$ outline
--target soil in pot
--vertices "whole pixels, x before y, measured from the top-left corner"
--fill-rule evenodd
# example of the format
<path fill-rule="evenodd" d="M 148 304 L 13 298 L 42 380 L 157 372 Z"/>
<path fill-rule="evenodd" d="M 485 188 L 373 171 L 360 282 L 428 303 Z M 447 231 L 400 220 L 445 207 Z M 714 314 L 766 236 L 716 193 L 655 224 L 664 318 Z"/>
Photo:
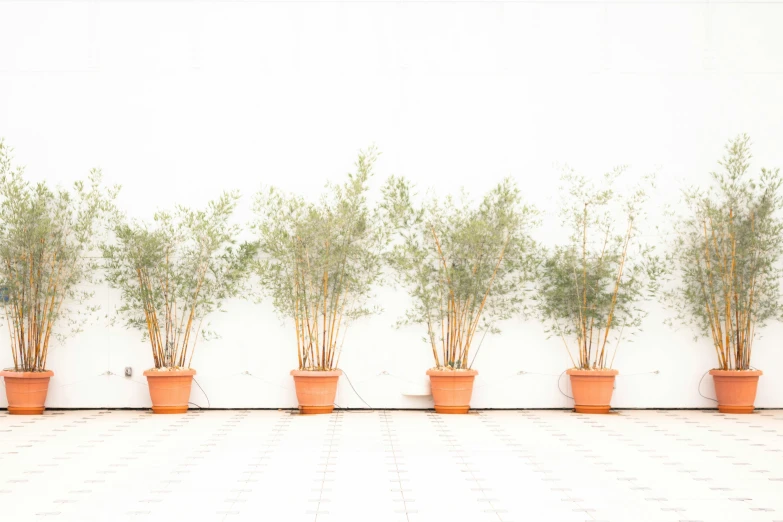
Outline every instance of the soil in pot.
<path fill-rule="evenodd" d="M 759 370 L 720 370 L 714 369 L 709 372 L 713 377 L 718 404 L 718 408 L 721 413 L 737 413 L 744 414 L 753 413 L 759 377 L 764 373 Z"/>
<path fill-rule="evenodd" d="M 153 413 L 160 414 L 179 414 L 187 412 L 193 377 L 197 372 L 192 369 L 182 368 L 184 369 L 166 369 L 162 370 L 154 369 L 148 370 L 143 373 L 147 377 Z"/>
<path fill-rule="evenodd" d="M 0 375 L 4 377 L 9 413 L 20 415 L 34 415 L 43 414 L 50 378 L 54 375 L 52 371 L 47 370 L 38 372 L 1 371 Z"/>
<path fill-rule="evenodd" d="M 341 370 L 321 371 L 299 370 L 293 370 L 289 373 L 293 376 L 300 413 L 305 414 L 324 414 L 333 412 L 339 376 L 343 374 Z"/>
<path fill-rule="evenodd" d="M 566 371 L 570 378 L 575 405 L 574 409 L 577 413 L 600 414 L 609 414 L 615 380 L 618 370 L 609 369 L 599 370 L 584 370 L 572 368 Z"/>
<path fill-rule="evenodd" d="M 469 411 L 475 376 L 479 374 L 477 370 L 443 370 L 435 368 L 426 371 L 430 378 L 431 390 L 434 402 L 435 412 L 445 414 L 465 414 Z"/>

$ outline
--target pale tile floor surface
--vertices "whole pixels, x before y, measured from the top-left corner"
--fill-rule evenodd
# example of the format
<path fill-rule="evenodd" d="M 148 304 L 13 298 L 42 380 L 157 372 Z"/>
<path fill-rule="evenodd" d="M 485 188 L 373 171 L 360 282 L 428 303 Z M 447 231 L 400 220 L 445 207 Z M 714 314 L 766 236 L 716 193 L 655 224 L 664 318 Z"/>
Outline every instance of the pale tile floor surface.
<path fill-rule="evenodd" d="M 64 521 L 177 521 L 364 522 L 679 521 L 783 521 L 783 411 L 762 411 L 750 416 L 722 415 L 712 411 L 622 411 L 606 416 L 586 416 L 563 411 L 481 411 L 462 416 L 443 416 L 423 411 L 345 411 L 323 416 L 303 416 L 287 411 L 195 411 L 179 416 L 153 415 L 147 411 L 50 411 L 39 417 L 16 417 L 0 411 L 0 521 L 9 522 L 41 520 Z"/>

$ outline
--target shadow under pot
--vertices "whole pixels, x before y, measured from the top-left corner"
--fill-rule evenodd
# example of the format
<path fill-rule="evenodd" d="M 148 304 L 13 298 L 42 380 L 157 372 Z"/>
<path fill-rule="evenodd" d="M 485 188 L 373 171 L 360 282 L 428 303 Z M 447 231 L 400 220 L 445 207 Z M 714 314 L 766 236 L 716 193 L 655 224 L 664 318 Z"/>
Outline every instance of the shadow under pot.
<path fill-rule="evenodd" d="M 193 378 L 197 372 L 193 369 L 160 370 L 153 369 L 143 372 L 147 379 L 154 414 L 182 414 L 188 411 L 189 400 Z"/>
<path fill-rule="evenodd" d="M 432 368 L 425 373 L 430 377 L 431 391 L 433 397 L 435 412 L 443 414 L 468 414 L 475 378 L 479 371 L 470 369 L 462 370 L 442 370 Z"/>
<path fill-rule="evenodd" d="M 318 371 L 304 370 L 293 370 L 289 373 L 293 376 L 300 414 L 327 414 L 333 411 L 339 377 L 343 374 L 341 370 Z"/>
<path fill-rule="evenodd" d="M 18 415 L 39 415 L 43 413 L 49 385 L 50 378 L 55 374 L 51 371 L 21 372 L 8 370 L 0 372 L 0 376 L 4 377 L 4 382 L 8 404 L 8 413 Z"/>
<path fill-rule="evenodd" d="M 714 369 L 709 372 L 713 377 L 718 404 L 718 409 L 721 413 L 742 414 L 753 413 L 759 378 L 763 372 L 759 370 L 720 370 Z"/>
<path fill-rule="evenodd" d="M 574 409 L 576 413 L 597 414 L 605 414 L 609 413 L 616 375 L 620 372 L 614 369 L 592 370 L 584 370 L 572 368 L 566 372 L 570 377 L 572 391 L 575 405 Z"/>

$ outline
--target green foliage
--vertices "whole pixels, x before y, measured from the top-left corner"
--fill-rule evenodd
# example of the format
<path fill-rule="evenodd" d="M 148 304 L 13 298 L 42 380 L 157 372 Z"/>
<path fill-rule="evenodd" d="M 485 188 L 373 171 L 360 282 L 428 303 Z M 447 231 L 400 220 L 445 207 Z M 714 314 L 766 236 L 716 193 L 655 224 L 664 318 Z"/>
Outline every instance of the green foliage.
<path fill-rule="evenodd" d="M 567 243 L 553 247 L 546 253 L 537 278 L 536 313 L 547 326 L 547 334 L 561 338 L 575 367 L 582 369 L 610 369 L 615 356 L 608 358 L 613 344 L 616 349 L 624 333 L 631 334 L 640 327 L 646 312 L 638 306 L 639 302 L 652 296 L 657 289 L 663 266 L 651 247 L 639 243 L 639 226 L 645 221 L 644 204 L 648 198 L 645 187 L 653 184 L 652 177 L 645 177 L 640 185 L 626 197 L 618 196 L 615 190 L 624 168 L 619 168 L 605 175 L 600 186 L 568 169 L 561 177 L 561 192 L 563 199 L 560 211 L 563 224 L 571 232 Z M 576 341 L 578 356 L 574 358 L 568 342 Z"/>
<path fill-rule="evenodd" d="M 199 334 L 207 340 L 217 334 L 202 323 L 210 313 L 221 309 L 224 301 L 240 294 L 257 250 L 257 244 L 245 242 L 237 245 L 238 226 L 229 222 L 240 196 L 235 193 L 224 193 L 216 200 L 210 202 L 205 210 L 194 210 L 179 206 L 172 212 L 157 212 L 152 223 L 132 222 L 118 214 L 113 225 L 115 241 L 101 245 L 106 265 L 106 279 L 111 287 L 121 290 L 122 304 L 117 310 L 126 327 L 143 330 L 145 340 L 150 340 L 156 369 L 189 367 Z"/>
<path fill-rule="evenodd" d="M 430 195 L 422 204 L 415 204 L 412 184 L 403 178 L 391 177 L 384 188 L 384 210 L 395 229 L 397 238 L 386 259 L 396 274 L 397 282 L 408 290 L 414 302 L 399 324 L 422 324 L 427 326 L 427 335 L 423 340 L 431 345 L 437 368 L 464 369 L 469 367 L 468 357 L 474 336 L 478 330 L 498 332 L 496 322 L 513 316 L 520 308 L 522 291 L 536 263 L 536 247 L 529 235 L 530 228 L 536 224 L 537 213 L 533 208 L 522 204 L 519 190 L 511 179 L 506 179 L 485 195 L 479 204 L 475 205 L 463 190 L 458 198 L 449 196 L 442 200 Z"/>
<path fill-rule="evenodd" d="M 671 257 L 672 266 L 680 279 L 680 285 L 666 294 L 668 303 L 676 311 L 676 322 L 695 327 L 698 334 L 711 337 L 715 348 L 720 369 L 749 370 L 753 342 L 757 327 L 764 326 L 768 320 L 780 318 L 780 290 L 781 268 L 779 262 L 783 241 L 783 222 L 779 216 L 783 201 L 780 194 L 781 180 L 779 170 L 762 169 L 757 179 L 749 175 L 750 143 L 748 136 L 740 135 L 727 144 L 725 157 L 718 163 L 724 171 L 711 173 L 712 185 L 706 189 L 690 188 L 683 193 L 687 212 L 677 217 L 675 242 Z"/>
<path fill-rule="evenodd" d="M 259 238 L 262 255 L 257 267 L 263 293 L 272 298 L 273 304 L 281 315 L 293 318 L 297 340 L 299 369 L 314 370 L 329 370 L 337 368 L 346 330 L 350 322 L 378 311 L 376 307 L 367 306 L 374 284 L 380 281 L 382 267 L 382 252 L 388 241 L 387 229 L 378 211 L 370 208 L 366 200 L 368 184 L 378 154 L 374 147 L 359 153 L 355 171 L 343 185 L 327 185 L 327 191 L 317 203 L 306 202 L 301 196 L 285 194 L 274 188 L 269 188 L 257 195 L 254 209 L 257 215 L 253 227 Z"/>
<path fill-rule="evenodd" d="M 119 188 L 102 188 L 100 171 L 92 170 L 86 182 L 77 180 L 71 191 L 49 187 L 44 181 L 33 185 L 25 180 L 22 167 L 12 167 L 11 150 L 0 139 L 0 273 L 3 311 L 9 330 L 15 371 L 45 371 L 49 343 L 53 336 L 62 340 L 67 336 L 80 331 L 95 307 L 83 306 L 93 293 L 76 288 L 80 283 L 92 281 L 96 261 L 88 256 L 93 248 L 99 222 L 111 208 Z M 64 322 L 69 326 L 65 330 L 53 329 Z"/>

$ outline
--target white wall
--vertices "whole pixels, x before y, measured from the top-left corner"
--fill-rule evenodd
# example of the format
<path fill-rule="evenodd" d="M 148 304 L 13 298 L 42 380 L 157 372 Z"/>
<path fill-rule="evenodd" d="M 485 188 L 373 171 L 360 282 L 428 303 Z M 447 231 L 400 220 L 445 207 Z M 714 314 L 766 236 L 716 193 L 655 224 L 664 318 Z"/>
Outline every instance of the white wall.
<path fill-rule="evenodd" d="M 444 191 L 462 184 L 478 195 L 507 174 L 518 180 L 528 199 L 551 212 L 559 163 L 595 176 L 617 164 L 630 164 L 635 175 L 657 170 L 661 185 L 655 201 L 674 202 L 682 182 L 703 183 L 729 137 L 745 131 L 754 139 L 755 167 L 783 165 L 783 36 L 781 3 L 590 1 L 552 2 L 238 2 L 0 1 L 0 131 L 32 178 L 68 183 L 101 166 L 109 182 L 123 184 L 119 203 L 141 218 L 177 203 L 201 205 L 222 188 L 239 188 L 246 194 L 240 219 L 247 220 L 251 194 L 264 182 L 315 195 L 326 179 L 337 179 L 350 169 L 356 150 L 374 142 L 384 151 L 378 178 L 394 172 Z M 217 320 L 223 339 L 200 345 L 194 359 L 198 379 L 213 407 L 291 407 L 296 403 L 289 371 L 295 363 L 294 335 L 267 305 L 236 301 Z M 51 350 L 50 366 L 54 371 L 48 407 L 145 407 L 150 403 L 142 371 L 152 364 L 139 333 L 104 326 L 102 317 L 94 327 Z M 698 396 L 697 382 L 714 363 L 710 343 L 662 326 L 664 312 L 655 304 L 637 343 L 623 346 L 615 364 L 621 371 L 613 404 L 618 407 L 700 407 L 714 404 Z M 391 325 L 408 302 L 405 293 L 381 288 L 378 298 L 386 313 L 353 326 L 341 364 L 371 407 L 431 407 L 429 399 L 402 396 L 403 390 L 423 386 L 431 358 L 417 328 L 394 330 Z M 571 403 L 557 391 L 557 376 L 569 363 L 559 342 L 545 339 L 540 324 L 519 320 L 503 325 L 504 335 L 487 338 L 475 364 L 480 371 L 472 404 L 476 407 L 566 407 Z M 768 328 L 754 350 L 755 364 L 764 370 L 757 406 L 783 408 L 783 326 Z M 363 407 L 343 378 L 336 401 L 342 406 Z M 107 311 L 117 305 L 113 292 L 98 287 L 96 297 Z M 6 342 L 0 341 L 0 367 L 11 364 Z M 206 406 L 204 395 L 194 386 L 192 401 Z M 706 395 L 714 394 L 709 376 L 701 388 Z M 134 367 L 133 379 L 121 377 L 124 366 Z"/>

